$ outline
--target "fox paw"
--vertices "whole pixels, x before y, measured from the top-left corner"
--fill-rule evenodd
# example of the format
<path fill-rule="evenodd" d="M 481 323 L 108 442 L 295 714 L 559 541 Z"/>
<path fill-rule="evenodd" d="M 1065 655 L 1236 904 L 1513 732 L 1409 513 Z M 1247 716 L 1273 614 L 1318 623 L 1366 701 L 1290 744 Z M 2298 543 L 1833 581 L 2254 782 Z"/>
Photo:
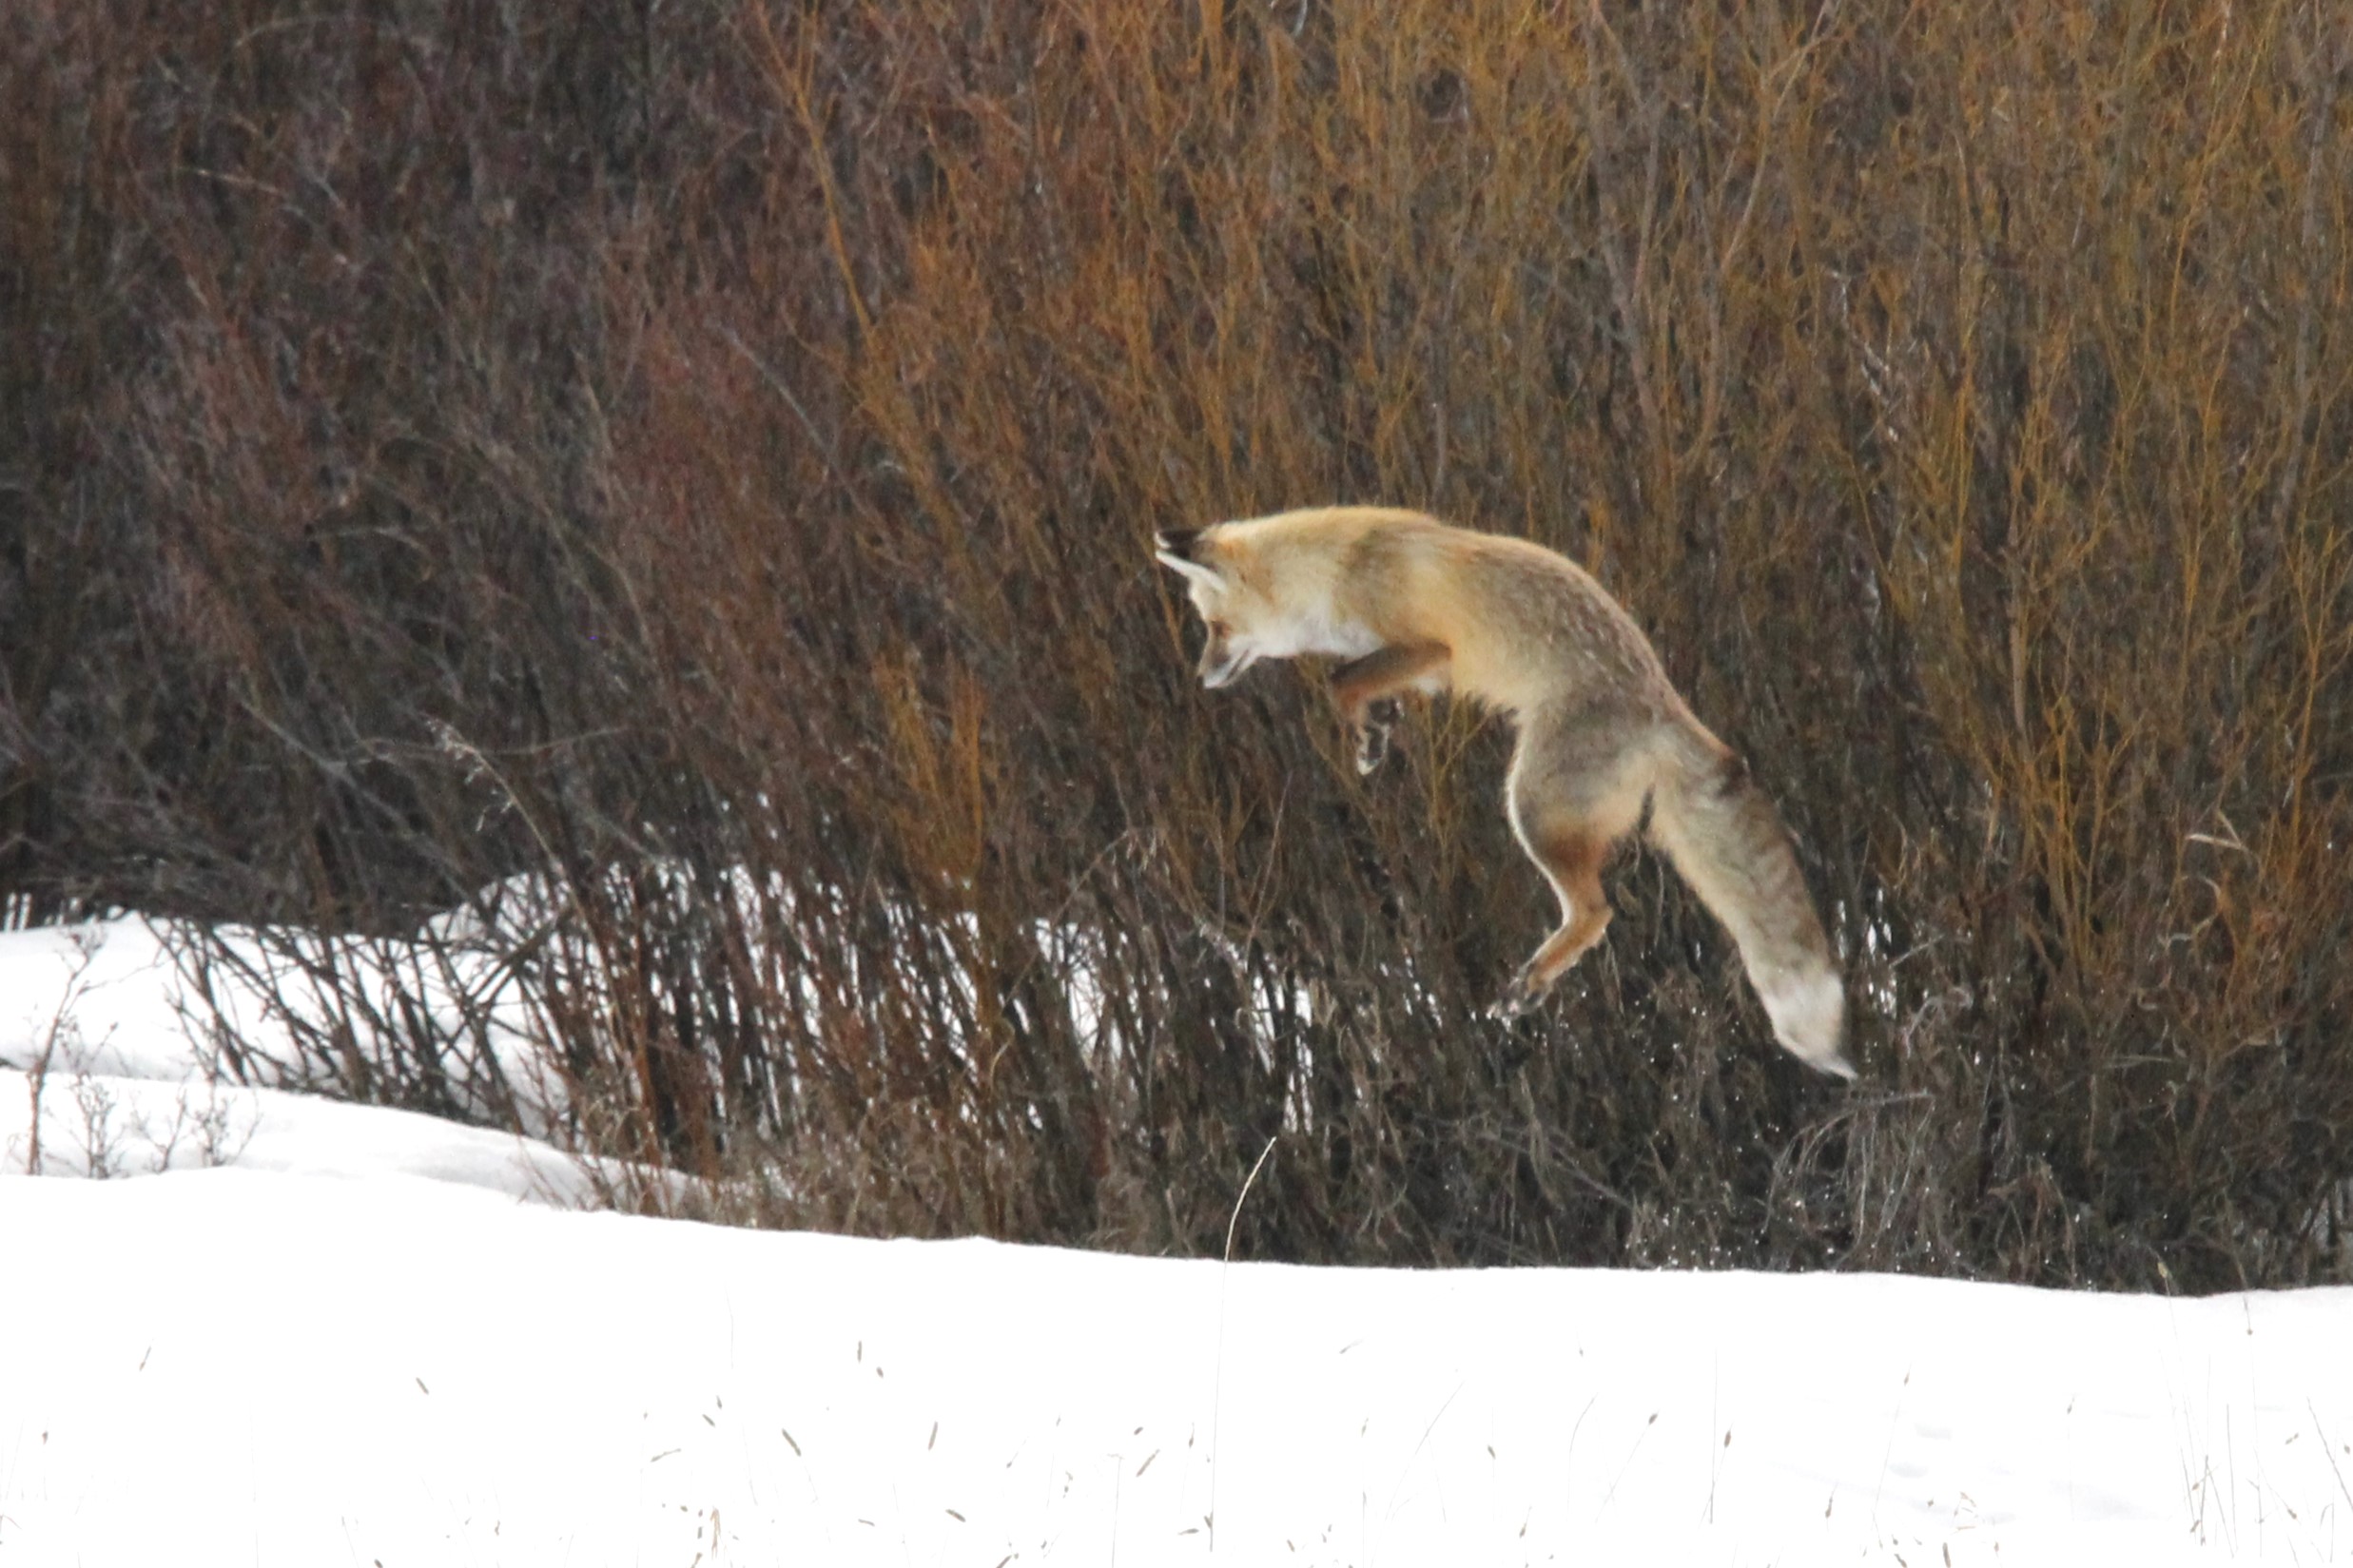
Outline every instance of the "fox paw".
<path fill-rule="evenodd" d="M 1549 989 L 1549 985 L 1534 983 L 1528 971 L 1523 969 L 1487 1011 L 1488 1016 L 1495 1021 L 1508 1023 L 1516 1020 L 1540 1002 Z"/>
<path fill-rule="evenodd" d="M 1359 775 L 1369 775 L 1384 762 L 1390 748 L 1390 739 L 1398 712 L 1395 703 L 1384 701 L 1368 707 L 1366 720 L 1355 727 L 1355 764 Z"/>

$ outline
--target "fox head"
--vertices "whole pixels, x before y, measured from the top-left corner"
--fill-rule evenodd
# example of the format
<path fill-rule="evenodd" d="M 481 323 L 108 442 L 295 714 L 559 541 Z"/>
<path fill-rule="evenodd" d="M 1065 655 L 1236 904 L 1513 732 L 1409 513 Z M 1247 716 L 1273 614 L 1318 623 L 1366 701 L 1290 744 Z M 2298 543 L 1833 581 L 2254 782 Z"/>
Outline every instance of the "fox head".
<path fill-rule="evenodd" d="M 1256 662 L 1310 655 L 1358 657 L 1383 647 L 1383 639 L 1357 615 L 1344 610 L 1339 603 L 1351 533 L 1317 513 L 1223 522 L 1202 530 L 1163 531 L 1156 536 L 1156 558 L 1185 576 L 1192 602 L 1208 632 L 1197 671 L 1204 685 L 1213 688 L 1227 686 Z"/>
<path fill-rule="evenodd" d="M 1156 558 L 1184 576 L 1192 602 L 1208 632 L 1197 668 L 1203 686 L 1214 689 L 1228 685 L 1266 652 L 1254 631 L 1272 618 L 1273 607 L 1252 587 L 1233 548 L 1221 546 L 1215 530 L 1167 530 L 1156 534 Z"/>

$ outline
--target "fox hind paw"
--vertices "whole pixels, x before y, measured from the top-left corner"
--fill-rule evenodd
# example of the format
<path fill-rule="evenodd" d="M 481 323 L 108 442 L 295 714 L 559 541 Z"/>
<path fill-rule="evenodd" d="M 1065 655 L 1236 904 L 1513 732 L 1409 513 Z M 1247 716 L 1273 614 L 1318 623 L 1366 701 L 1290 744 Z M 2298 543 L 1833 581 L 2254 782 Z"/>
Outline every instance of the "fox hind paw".
<path fill-rule="evenodd" d="M 1549 985 L 1540 986 L 1532 984 L 1527 971 L 1523 970 L 1507 987 L 1501 996 L 1487 1010 L 1487 1016 L 1493 1020 L 1506 1023 L 1513 1022 L 1538 1004 L 1549 989 Z"/>

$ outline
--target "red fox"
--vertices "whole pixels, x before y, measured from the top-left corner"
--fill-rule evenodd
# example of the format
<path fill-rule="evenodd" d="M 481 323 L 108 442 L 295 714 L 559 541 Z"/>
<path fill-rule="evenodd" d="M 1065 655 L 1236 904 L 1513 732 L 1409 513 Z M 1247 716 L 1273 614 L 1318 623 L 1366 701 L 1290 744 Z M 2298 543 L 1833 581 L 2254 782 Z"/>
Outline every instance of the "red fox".
<path fill-rule="evenodd" d="M 1736 755 L 1697 719 L 1670 684 L 1650 643 L 1624 609 L 1574 562 L 1529 541 L 1456 528 L 1409 511 L 1353 507 L 1307 510 L 1157 534 L 1156 558 L 1182 574 L 1208 635 L 1197 670 L 1205 687 L 1223 687 L 1258 661 L 1318 654 L 1345 659 L 1332 672 L 1333 694 L 1354 736 L 1358 770 L 1371 772 L 1388 751 L 1390 699 L 1404 691 L 1454 691 L 1510 716 L 1518 740 L 1507 779 L 1507 815 L 1521 844 L 1554 887 L 1563 922 L 1525 963 L 1497 1008 L 1507 1017 L 1530 1006 L 1601 938 L 1611 917 L 1599 876 L 1612 847 L 1637 827 L 1648 802 L 1650 837 L 1732 936 L 1780 1044 L 1810 1066 L 1851 1080 L 1856 1071 L 1841 1050 L 1844 1000 L 1841 978 L 1779 815 Z"/>

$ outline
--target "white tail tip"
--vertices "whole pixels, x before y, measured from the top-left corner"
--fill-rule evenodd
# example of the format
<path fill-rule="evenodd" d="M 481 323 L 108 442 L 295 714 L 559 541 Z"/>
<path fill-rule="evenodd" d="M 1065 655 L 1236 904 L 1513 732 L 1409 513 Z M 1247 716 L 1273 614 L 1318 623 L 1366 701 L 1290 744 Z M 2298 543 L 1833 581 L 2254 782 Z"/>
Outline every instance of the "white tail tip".
<path fill-rule="evenodd" d="M 1825 968 L 1805 974 L 1774 976 L 1770 984 L 1759 984 L 1759 994 L 1772 1022 L 1777 1038 L 1785 1049 L 1817 1070 L 1852 1081 L 1857 1073 L 1841 1049 L 1844 1004 L 1843 987 L 1835 970 Z"/>

